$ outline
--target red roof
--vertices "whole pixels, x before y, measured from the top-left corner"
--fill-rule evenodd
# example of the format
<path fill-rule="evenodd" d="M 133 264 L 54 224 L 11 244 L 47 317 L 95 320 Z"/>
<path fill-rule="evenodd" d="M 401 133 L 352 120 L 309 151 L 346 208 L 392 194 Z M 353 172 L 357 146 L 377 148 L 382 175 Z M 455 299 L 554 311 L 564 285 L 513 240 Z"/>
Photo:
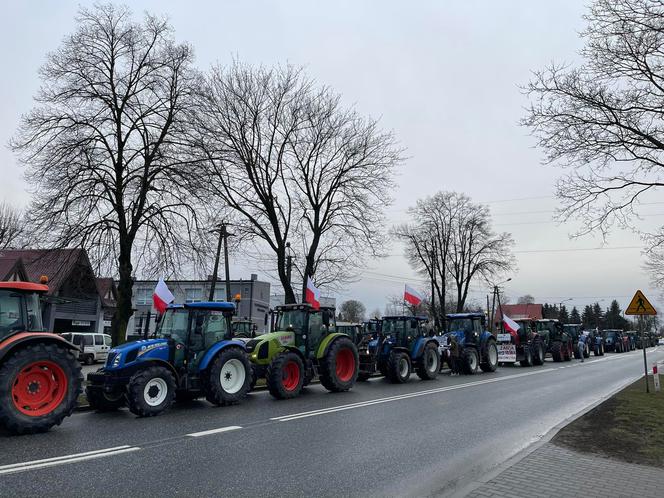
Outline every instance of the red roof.
<path fill-rule="evenodd" d="M 502 312 L 510 318 L 514 320 L 523 319 L 530 319 L 537 320 L 543 318 L 543 304 L 507 304 L 502 306 Z M 496 312 L 496 316 L 495 321 L 498 322 L 502 321 L 502 314 L 500 308 Z"/>
<path fill-rule="evenodd" d="M 28 291 L 39 292 L 48 292 L 49 289 L 47 285 L 29 282 L 16 282 L 12 281 L 10 282 L 0 282 L 0 289 L 8 289 Z"/>

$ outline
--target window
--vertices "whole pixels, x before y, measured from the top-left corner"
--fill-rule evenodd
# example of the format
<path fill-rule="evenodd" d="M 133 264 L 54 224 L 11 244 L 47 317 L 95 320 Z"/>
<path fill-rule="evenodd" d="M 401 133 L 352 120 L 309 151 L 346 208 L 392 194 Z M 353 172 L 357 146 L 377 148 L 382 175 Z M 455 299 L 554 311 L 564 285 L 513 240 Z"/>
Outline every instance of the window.
<path fill-rule="evenodd" d="M 187 310 L 183 309 L 169 309 L 164 315 L 159 323 L 156 336 L 162 338 L 171 338 L 180 343 L 186 343 L 187 337 L 188 320 L 189 314 Z"/>
<path fill-rule="evenodd" d="M 82 339 L 83 339 L 81 335 L 73 334 L 71 337 L 70 342 L 77 346 L 81 346 L 82 344 Z"/>
<path fill-rule="evenodd" d="M 185 288 L 185 301 L 188 303 L 192 303 L 201 302 L 202 298 L 202 292 L 201 288 Z"/>
<path fill-rule="evenodd" d="M 109 336 L 104 336 L 104 344 L 109 347 L 112 346 L 112 338 Z"/>
<path fill-rule="evenodd" d="M 39 296 L 35 293 L 26 296 L 27 313 L 28 321 L 28 327 L 27 327 L 29 331 L 43 331 L 44 329 L 42 321 L 42 317 L 41 313 Z"/>
<path fill-rule="evenodd" d="M 103 344 L 103 336 L 101 335 L 95 335 L 94 338 L 94 342 L 95 346 L 102 346 Z"/>
<path fill-rule="evenodd" d="M 136 305 L 147 305 L 151 304 L 151 290 L 148 288 L 139 288 L 136 292 Z"/>
<path fill-rule="evenodd" d="M 135 332 L 134 330 L 135 335 L 142 335 L 143 333 L 143 317 L 136 317 L 134 321 L 135 327 Z"/>
<path fill-rule="evenodd" d="M 90 335 L 83 335 L 82 338 L 82 342 L 83 346 L 92 346 L 93 344 L 93 337 Z"/>
<path fill-rule="evenodd" d="M 215 288 L 213 300 L 216 302 L 226 301 L 226 290 L 224 286 L 220 287 L 216 286 Z"/>
<path fill-rule="evenodd" d="M 249 298 L 250 292 L 250 291 L 249 287 L 244 287 L 242 293 L 242 297 L 245 298 Z"/>
<path fill-rule="evenodd" d="M 23 314 L 21 303 L 21 297 L 12 293 L 10 290 L 2 290 L 0 293 L 0 338 L 3 338 L 7 333 L 19 331 L 25 329 L 22 316 Z"/>

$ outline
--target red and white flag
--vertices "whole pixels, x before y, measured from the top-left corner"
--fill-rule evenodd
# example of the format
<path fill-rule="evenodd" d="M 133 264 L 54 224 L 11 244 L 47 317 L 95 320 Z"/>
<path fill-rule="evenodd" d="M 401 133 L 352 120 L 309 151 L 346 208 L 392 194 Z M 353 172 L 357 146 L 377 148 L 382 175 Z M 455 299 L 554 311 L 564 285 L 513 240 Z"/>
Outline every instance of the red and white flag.
<path fill-rule="evenodd" d="M 305 302 L 310 303 L 315 310 L 320 309 L 320 289 L 316 288 L 313 282 L 309 276 L 307 276 L 307 281 L 306 296 Z"/>
<path fill-rule="evenodd" d="M 156 310 L 160 313 L 164 313 L 168 305 L 175 300 L 173 295 L 162 278 L 160 278 L 155 288 L 153 295 L 153 304 Z"/>
<path fill-rule="evenodd" d="M 423 295 L 417 291 L 413 288 L 406 284 L 404 294 L 404 300 L 410 304 L 416 306 L 420 304 L 423 300 Z"/>
<path fill-rule="evenodd" d="M 503 322 L 505 330 L 509 332 L 510 334 L 515 335 L 520 327 L 519 324 L 506 315 L 503 314 Z"/>

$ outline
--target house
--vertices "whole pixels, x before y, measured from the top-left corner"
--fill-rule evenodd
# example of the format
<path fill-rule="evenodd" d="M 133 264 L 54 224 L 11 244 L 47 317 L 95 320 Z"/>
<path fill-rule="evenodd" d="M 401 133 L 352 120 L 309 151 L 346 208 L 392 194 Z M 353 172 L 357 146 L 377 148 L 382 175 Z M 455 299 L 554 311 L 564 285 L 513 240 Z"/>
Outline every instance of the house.
<path fill-rule="evenodd" d="M 538 320 L 543 318 L 543 304 L 506 304 L 502 306 L 502 313 L 500 307 L 496 312 L 494 323 L 499 327 L 501 325 L 503 313 L 513 320 L 527 319 Z"/>
<path fill-rule="evenodd" d="M 101 332 L 109 334 L 111 333 L 112 320 L 113 320 L 117 309 L 117 288 L 114 280 L 111 278 L 105 277 L 107 278 L 97 278 L 96 282 L 101 302 L 103 312 L 102 323 L 99 329 Z"/>
<path fill-rule="evenodd" d="M 57 333 L 70 332 L 101 332 L 105 330 L 104 317 L 104 308 L 94 272 L 86 251 L 79 248 L 67 248 L 63 249 L 39 249 L 5 250 L 0 251 L 0 273 L 4 279 L 39 282 L 42 276 L 47 276 L 49 289 L 44 302 L 43 319 L 46 329 Z"/>

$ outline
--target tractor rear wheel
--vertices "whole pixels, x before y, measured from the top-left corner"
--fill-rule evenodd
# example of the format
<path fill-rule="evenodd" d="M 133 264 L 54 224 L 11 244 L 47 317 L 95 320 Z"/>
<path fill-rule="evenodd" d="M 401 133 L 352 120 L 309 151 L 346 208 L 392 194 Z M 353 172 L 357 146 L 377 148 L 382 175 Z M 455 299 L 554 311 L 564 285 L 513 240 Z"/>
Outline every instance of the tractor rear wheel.
<path fill-rule="evenodd" d="M 236 347 L 224 348 L 216 357 L 209 369 L 205 392 L 207 401 L 219 406 L 223 406 L 239 402 L 249 391 L 251 387 L 252 377 L 252 369 L 251 364 L 246 354 L 242 349 Z"/>
<path fill-rule="evenodd" d="M 554 362 L 562 362 L 564 358 L 563 345 L 560 341 L 555 341 L 551 347 L 551 354 Z"/>
<path fill-rule="evenodd" d="M 538 341 L 533 344 L 534 349 L 533 362 L 534 365 L 543 365 L 545 358 L 545 352 L 544 347 L 541 341 Z"/>
<path fill-rule="evenodd" d="M 533 365 L 533 353 L 530 346 L 525 346 L 524 349 L 524 359 L 520 361 L 520 365 L 523 367 L 528 367 Z"/>
<path fill-rule="evenodd" d="M 480 367 L 482 371 L 488 373 L 496 371 L 498 364 L 498 353 L 497 346 L 494 340 L 489 339 L 485 346 L 483 354 L 483 361 L 480 362 Z"/>
<path fill-rule="evenodd" d="M 392 351 L 390 354 L 387 365 L 387 378 L 392 383 L 404 383 L 409 380 L 411 372 L 411 364 L 410 359 L 406 353 L 401 351 Z"/>
<path fill-rule="evenodd" d="M 574 359 L 581 359 L 582 355 L 579 352 L 578 346 L 574 348 L 573 355 Z"/>
<path fill-rule="evenodd" d="M 266 378 L 268 389 L 271 395 L 277 399 L 288 399 L 293 398 L 299 395 L 302 389 L 305 375 L 303 362 L 299 355 L 291 351 L 287 351 L 276 356 L 268 366 L 267 371 Z"/>
<path fill-rule="evenodd" d="M 572 352 L 573 347 L 571 343 L 572 342 L 568 342 L 563 349 L 564 361 L 571 361 L 573 354 L 573 350 Z"/>
<path fill-rule="evenodd" d="M 327 353 L 320 361 L 320 382 L 328 391 L 335 392 L 339 392 L 348 391 L 354 384 L 358 376 L 359 362 L 359 356 L 355 345 L 349 337 L 338 337 L 329 347 Z"/>
<path fill-rule="evenodd" d="M 105 412 L 117 410 L 125 405 L 125 396 L 123 390 L 116 393 L 107 393 L 99 388 L 91 388 L 89 385 L 85 390 L 86 397 L 91 408 L 99 412 Z"/>
<path fill-rule="evenodd" d="M 147 417 L 159 415 L 166 410 L 172 405 L 175 398 L 176 384 L 175 379 L 171 371 L 164 367 L 158 366 L 152 366 L 136 372 L 130 379 L 127 390 L 127 402 L 129 410 L 136 415 L 140 417 Z"/>
<path fill-rule="evenodd" d="M 440 357 L 437 346 L 437 343 L 429 342 L 425 346 L 420 359 L 416 367 L 416 372 L 419 378 L 423 380 L 432 380 L 436 378 L 440 368 Z"/>
<path fill-rule="evenodd" d="M 72 414 L 82 389 L 82 379 L 80 363 L 69 350 L 52 343 L 33 343 L 15 352 L 10 352 L 0 367 L 0 424 L 13 433 L 22 434 L 45 432 L 55 425 L 60 425 L 64 418 Z"/>
<path fill-rule="evenodd" d="M 463 373 L 470 375 L 474 374 L 478 371 L 479 360 L 477 351 L 473 347 L 469 347 L 463 349 L 461 356 L 461 365 Z"/>

